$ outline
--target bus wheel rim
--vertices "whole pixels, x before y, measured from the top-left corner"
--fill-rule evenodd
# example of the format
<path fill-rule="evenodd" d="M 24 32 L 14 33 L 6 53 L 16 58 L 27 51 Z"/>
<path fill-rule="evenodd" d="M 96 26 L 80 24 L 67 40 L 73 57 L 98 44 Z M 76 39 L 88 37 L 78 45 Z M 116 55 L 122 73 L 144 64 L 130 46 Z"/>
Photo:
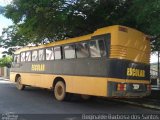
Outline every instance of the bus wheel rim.
<path fill-rule="evenodd" d="M 60 96 L 64 95 L 63 94 L 63 90 L 62 86 L 58 86 L 57 89 L 57 94 Z"/>
<path fill-rule="evenodd" d="M 63 82 L 60 82 L 56 84 L 55 89 L 55 96 L 57 100 L 62 101 L 64 100 L 65 96 L 65 87 Z"/>
<path fill-rule="evenodd" d="M 21 78 L 18 78 L 17 83 L 17 87 L 19 90 L 22 86 L 21 82 Z"/>

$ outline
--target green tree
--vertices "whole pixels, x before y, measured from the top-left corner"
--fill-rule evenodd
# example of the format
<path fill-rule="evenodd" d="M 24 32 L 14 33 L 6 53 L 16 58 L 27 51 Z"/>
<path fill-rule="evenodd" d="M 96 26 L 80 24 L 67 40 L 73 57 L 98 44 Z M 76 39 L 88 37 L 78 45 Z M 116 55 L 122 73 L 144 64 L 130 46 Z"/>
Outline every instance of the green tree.
<path fill-rule="evenodd" d="M 0 67 L 9 67 L 10 69 L 12 61 L 12 57 L 10 56 L 5 56 L 1 58 L 0 59 Z"/>
<path fill-rule="evenodd" d="M 30 43 L 31 41 L 18 30 L 18 26 L 17 25 L 14 25 L 10 26 L 8 28 L 4 28 L 2 34 L 0 41 L 1 45 L 1 47 L 8 48 L 15 46 L 24 46 Z"/>
<path fill-rule="evenodd" d="M 152 44 L 153 46 L 153 50 L 158 50 L 160 45 L 159 39 L 160 29 L 160 1 L 158 0 L 98 0 L 39 0 L 13 0 L 13 3 L 7 6 L 6 6 L 4 14 L 7 18 L 12 19 L 15 24 L 4 30 L 3 34 L 4 44 L 5 47 L 9 46 L 24 46 L 30 43 L 44 43 L 73 37 L 82 35 L 87 34 L 92 32 L 98 28 L 115 24 L 119 24 L 135 28 L 151 36 L 153 40 Z"/>
<path fill-rule="evenodd" d="M 12 19 L 16 26 L 18 37 L 20 33 L 24 38 L 28 38 L 30 39 L 26 42 L 38 43 L 50 41 L 53 41 L 61 39 L 69 38 L 82 35 L 87 34 L 92 32 L 98 28 L 114 24 L 122 23 L 123 20 L 127 10 L 126 9 L 130 4 L 129 0 L 123 1 L 125 0 L 114 0 L 116 1 L 110 0 L 40 0 L 42 1 L 34 0 L 27 0 L 29 1 L 23 0 L 13 0 L 12 4 L 6 7 L 4 15 L 8 18 Z M 4 31 L 4 33 L 7 32 L 11 32 L 9 31 Z M 13 37 L 12 35 L 11 38 Z"/>
<path fill-rule="evenodd" d="M 135 19 L 136 23 L 134 26 L 138 29 L 151 36 L 152 36 L 152 44 L 153 48 L 152 46 L 153 51 L 160 50 L 160 0 L 134 0 L 133 2 L 133 6 L 131 8 L 129 12 L 131 13 L 132 19 Z"/>

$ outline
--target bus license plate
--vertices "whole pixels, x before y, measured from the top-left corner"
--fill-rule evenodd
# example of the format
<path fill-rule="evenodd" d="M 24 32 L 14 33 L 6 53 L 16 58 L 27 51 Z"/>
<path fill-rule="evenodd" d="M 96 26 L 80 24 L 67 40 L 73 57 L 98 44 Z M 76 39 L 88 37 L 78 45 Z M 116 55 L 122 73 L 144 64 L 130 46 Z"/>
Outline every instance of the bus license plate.
<path fill-rule="evenodd" d="M 134 90 L 138 90 L 140 87 L 140 85 L 138 84 L 133 84 L 133 88 Z"/>

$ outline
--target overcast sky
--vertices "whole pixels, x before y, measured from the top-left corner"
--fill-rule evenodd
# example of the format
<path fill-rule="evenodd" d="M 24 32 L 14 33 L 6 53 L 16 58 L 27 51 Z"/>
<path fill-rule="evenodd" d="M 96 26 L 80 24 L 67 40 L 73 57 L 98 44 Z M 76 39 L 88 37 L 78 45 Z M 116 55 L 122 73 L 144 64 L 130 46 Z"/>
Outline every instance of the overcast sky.
<path fill-rule="evenodd" d="M 6 18 L 2 15 L 0 15 L 0 36 L 1 36 L 3 28 L 5 28 L 9 26 L 10 25 L 12 25 L 12 21 Z M 0 6 L 5 6 L 11 2 L 13 0 L 0 0 Z M 5 50 L 2 48 L 0 48 L 0 57 L 2 57 L 2 54 L 1 53 Z"/>
<path fill-rule="evenodd" d="M 5 28 L 13 23 L 12 22 L 12 21 L 6 18 L 2 15 L 0 15 L 0 36 L 4 27 Z M 5 6 L 10 3 L 11 3 L 12 0 L 0 0 L 0 6 Z"/>
<path fill-rule="evenodd" d="M 0 0 L 0 5 L 3 6 L 4 6 L 10 3 L 12 0 Z"/>

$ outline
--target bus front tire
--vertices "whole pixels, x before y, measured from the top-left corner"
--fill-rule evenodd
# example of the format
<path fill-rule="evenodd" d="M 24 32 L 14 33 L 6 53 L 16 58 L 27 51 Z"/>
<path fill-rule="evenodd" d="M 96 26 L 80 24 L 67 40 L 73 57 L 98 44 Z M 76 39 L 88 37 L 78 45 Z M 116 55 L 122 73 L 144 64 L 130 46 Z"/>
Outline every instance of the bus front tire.
<path fill-rule="evenodd" d="M 68 100 L 69 95 L 70 94 L 66 93 L 66 86 L 64 82 L 63 81 L 59 81 L 55 84 L 54 89 L 54 95 L 56 100 L 60 101 L 64 101 Z"/>
<path fill-rule="evenodd" d="M 18 90 L 24 90 L 25 86 L 22 84 L 21 83 L 21 77 L 18 77 L 16 81 L 16 86 Z"/>

